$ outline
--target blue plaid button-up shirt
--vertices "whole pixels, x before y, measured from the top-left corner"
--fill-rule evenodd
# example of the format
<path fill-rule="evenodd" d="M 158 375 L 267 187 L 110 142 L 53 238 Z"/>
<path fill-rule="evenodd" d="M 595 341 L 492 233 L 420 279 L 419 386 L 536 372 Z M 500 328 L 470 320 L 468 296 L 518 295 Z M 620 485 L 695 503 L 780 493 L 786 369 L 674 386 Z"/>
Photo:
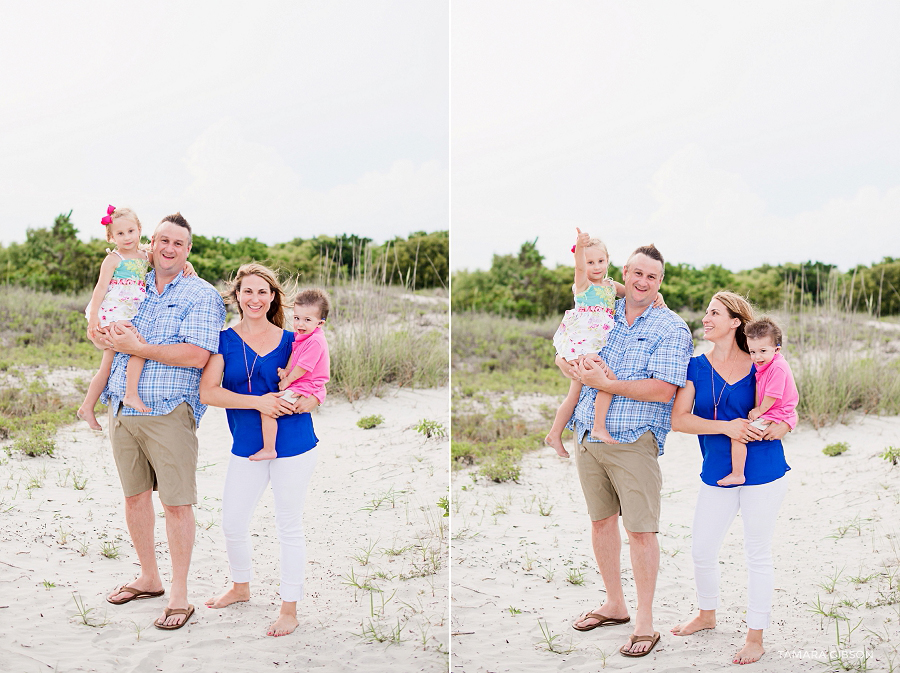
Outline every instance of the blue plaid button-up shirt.
<path fill-rule="evenodd" d="M 149 344 L 171 344 L 190 343 L 214 353 L 218 350 L 219 333 L 224 324 L 226 313 L 223 301 L 213 286 L 196 276 L 184 277 L 181 273 L 158 293 L 155 282 L 155 272 L 151 271 L 146 278 L 146 297 L 132 323 Z M 121 406 L 123 415 L 164 415 L 170 413 L 183 401 L 189 403 L 198 424 L 206 408 L 199 400 L 199 383 L 202 370 L 194 367 L 174 367 L 151 360 L 146 361 L 139 382 L 138 391 L 143 402 L 152 409 L 151 414 L 144 414 L 121 404 L 125 393 L 126 367 L 130 354 L 116 353 L 107 384 L 100 401 L 110 405 L 114 415 L 118 414 Z"/>
<path fill-rule="evenodd" d="M 652 378 L 668 382 L 680 387 L 685 386 L 687 366 L 694 350 L 691 334 L 684 320 L 670 310 L 649 307 L 629 326 L 625 318 L 625 299 L 616 301 L 615 325 L 609 334 L 607 343 L 600 354 L 619 380 L 638 380 Z M 674 398 L 665 403 L 639 401 L 616 395 L 612 400 L 606 419 L 607 429 L 612 437 L 622 443 L 632 443 L 648 430 L 652 431 L 657 441 L 661 456 L 665 439 L 671 428 L 671 411 Z M 596 389 L 584 385 L 581 391 L 578 403 L 567 427 L 574 430 L 577 441 L 581 442 L 586 432 L 588 441 L 596 441 L 588 435 L 594 422 Z"/>

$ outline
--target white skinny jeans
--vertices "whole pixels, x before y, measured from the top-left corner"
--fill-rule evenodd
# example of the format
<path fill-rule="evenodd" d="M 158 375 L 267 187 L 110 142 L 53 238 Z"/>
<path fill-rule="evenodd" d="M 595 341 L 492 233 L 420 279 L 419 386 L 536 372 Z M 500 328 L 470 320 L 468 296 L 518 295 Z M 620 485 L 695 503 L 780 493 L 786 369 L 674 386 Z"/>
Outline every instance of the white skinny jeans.
<path fill-rule="evenodd" d="M 769 627 L 774 586 L 774 570 L 771 549 L 771 542 L 778 512 L 787 490 L 787 479 L 782 477 L 766 484 L 725 488 L 701 484 L 693 523 L 692 538 L 692 552 L 699 610 L 716 610 L 719 606 L 719 571 L 718 554 L 726 533 L 740 509 L 744 528 L 744 543 L 747 563 L 749 596 L 746 620 L 749 629 L 765 629 Z"/>
<path fill-rule="evenodd" d="M 305 498 L 317 456 L 318 449 L 314 448 L 300 455 L 263 461 L 251 461 L 247 458 L 231 455 L 224 486 L 223 499 L 222 525 L 232 580 L 239 583 L 250 582 L 253 576 L 249 527 L 255 508 L 270 480 L 272 484 L 276 516 L 276 527 L 281 549 L 281 575 L 280 594 L 283 601 L 292 602 L 303 598 L 304 575 L 306 558 L 305 541 L 302 517 Z"/>

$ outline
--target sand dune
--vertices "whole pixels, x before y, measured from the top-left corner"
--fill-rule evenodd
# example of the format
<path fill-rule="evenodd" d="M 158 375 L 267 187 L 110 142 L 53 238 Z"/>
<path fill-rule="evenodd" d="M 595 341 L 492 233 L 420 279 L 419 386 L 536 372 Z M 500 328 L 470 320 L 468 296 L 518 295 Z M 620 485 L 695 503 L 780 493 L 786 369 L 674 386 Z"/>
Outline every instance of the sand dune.
<path fill-rule="evenodd" d="M 746 582 L 740 515 L 726 538 L 720 558 L 723 591 L 718 628 L 684 638 L 673 637 L 668 630 L 696 608 L 690 553 L 690 524 L 699 481 L 700 456 L 696 437 L 671 433 L 661 465 L 664 474 L 660 570 L 653 615 L 663 640 L 652 654 L 642 659 L 625 659 L 616 652 L 631 631 L 628 626 L 608 627 L 580 634 L 569 627 L 573 617 L 602 603 L 603 588 L 590 547 L 588 518 L 573 462 L 558 458 L 551 448 L 527 456 L 519 484 L 474 483 L 464 471 L 453 475 L 452 628 L 452 672 L 596 671 L 605 666 L 611 669 L 683 671 L 724 670 L 743 641 Z M 870 417 L 816 431 L 803 425 L 787 439 L 790 488 L 777 523 L 774 548 L 776 580 L 772 629 L 766 632 L 767 653 L 752 671 L 823 671 L 821 661 L 840 653 L 848 665 L 860 664 L 864 652 L 870 669 L 895 670 L 900 661 L 900 470 L 878 456 L 888 445 L 900 446 L 900 417 Z M 622 552 L 626 594 L 633 608 L 635 596 L 626 543 Z M 846 441 L 851 449 L 840 457 L 826 457 L 820 450 L 829 443 Z M 540 625 L 544 624 L 557 650 L 572 650 L 567 654 L 550 653 Z M 847 618 L 838 620 L 815 613 L 816 605 Z M 855 628 L 838 650 L 836 623 L 842 637 Z M 582 573 L 582 587 L 568 582 Z"/>
<path fill-rule="evenodd" d="M 200 426 L 199 505 L 196 509 L 197 533 L 189 591 L 198 611 L 186 628 L 168 633 L 151 626 L 166 604 L 164 598 L 135 601 L 119 607 L 107 604 L 104 597 L 112 588 L 135 577 L 137 567 L 124 522 L 121 493 L 107 437 L 79 425 L 60 431 L 55 458 L 3 458 L 0 478 L 0 671 L 116 672 L 201 671 L 440 671 L 447 670 L 448 628 L 447 520 L 437 503 L 447 492 L 447 438 L 426 438 L 411 427 L 423 418 L 448 424 L 448 390 L 401 390 L 351 404 L 332 398 L 314 417 L 321 452 L 307 501 L 305 520 L 308 551 L 307 596 L 299 605 L 300 628 L 291 636 L 274 639 L 264 634 L 277 612 L 278 549 L 270 491 L 261 500 L 253 523 L 255 574 L 252 601 L 219 611 L 206 608 L 202 603 L 229 582 L 220 525 L 221 489 L 231 443 L 223 410 L 209 409 Z M 354 425 L 359 416 L 381 414 L 386 420 L 379 428 L 364 431 Z M 161 518 L 156 527 L 161 568 L 168 582 L 168 564 Z M 380 591 L 350 587 L 351 571 L 358 585 L 377 587 Z M 72 480 L 87 481 L 83 490 L 74 489 Z M 75 597 L 89 613 L 80 618 Z"/>

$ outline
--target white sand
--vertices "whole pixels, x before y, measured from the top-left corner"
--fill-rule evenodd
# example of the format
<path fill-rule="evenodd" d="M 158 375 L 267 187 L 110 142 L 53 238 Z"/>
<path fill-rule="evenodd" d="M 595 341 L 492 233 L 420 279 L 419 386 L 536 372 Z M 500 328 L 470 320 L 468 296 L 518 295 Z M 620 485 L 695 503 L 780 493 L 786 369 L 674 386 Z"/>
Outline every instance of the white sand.
<path fill-rule="evenodd" d="M 663 636 L 655 651 L 643 659 L 626 659 L 616 652 L 631 632 L 630 624 L 578 633 L 569 626 L 574 617 L 603 603 L 603 586 L 590 548 L 589 523 L 574 463 L 560 458 L 549 448 L 525 457 L 520 483 L 495 484 L 480 477 L 474 487 L 468 471 L 453 474 L 451 671 L 458 672 L 596 671 L 605 666 L 611 669 L 683 671 L 727 670 L 745 635 L 746 576 L 740 515 L 730 530 L 721 552 L 722 592 L 717 629 L 681 638 L 671 635 L 668 628 L 694 613 L 696 606 L 690 551 L 690 528 L 699 480 L 700 455 L 696 437 L 671 433 L 661 462 L 664 478 L 660 544 L 663 551 L 654 607 L 655 627 Z M 776 579 L 772 628 L 766 632 L 767 653 L 750 671 L 821 671 L 827 650 L 836 650 L 835 620 L 812 613 L 817 597 L 828 612 L 833 606 L 849 620 L 839 620 L 841 635 L 856 626 L 846 645 L 845 663 L 860 664 L 859 652 L 867 651 L 869 670 L 898 670 L 900 656 L 900 465 L 894 467 L 878 456 L 888 445 L 900 446 L 900 417 L 869 418 L 816 431 L 803 425 L 786 440 L 790 488 L 779 515 L 774 544 Z M 635 595 L 626 543 L 622 555 L 625 590 L 633 612 Z M 547 652 L 538 620 L 551 630 L 559 649 L 575 648 L 568 655 Z M 836 441 L 848 441 L 851 449 L 840 457 L 825 457 L 820 449 Z M 586 582 L 580 587 L 566 581 L 569 569 L 582 570 Z M 833 594 L 819 585 L 842 570 Z M 540 506 L 553 508 L 548 516 L 540 515 Z"/>
<path fill-rule="evenodd" d="M 426 439 L 411 427 L 423 418 L 448 424 L 448 389 L 396 391 L 352 404 L 333 398 L 313 416 L 321 453 L 305 508 L 308 559 L 305 598 L 298 606 L 300 625 L 294 634 L 276 639 L 264 634 L 276 615 L 279 556 L 271 491 L 266 491 L 253 522 L 255 574 L 252 601 L 220 610 L 207 609 L 202 603 L 230 582 L 220 526 L 221 491 L 231 442 L 223 409 L 209 409 L 200 426 L 199 506 L 195 509 L 198 526 L 188 591 L 197 611 L 190 624 L 178 631 L 160 631 L 150 625 L 166 605 L 164 597 L 114 606 L 104 600 L 108 592 L 137 575 L 136 559 L 125 526 L 120 488 L 106 434 L 93 433 L 82 424 L 60 431 L 55 458 L 25 458 L 15 455 L 0 462 L 0 672 L 21 672 L 286 671 L 446 671 L 448 664 L 447 520 L 436 502 L 448 493 L 448 439 Z M 162 517 L 156 526 L 158 556 L 166 583 L 170 575 Z M 385 416 L 384 425 L 370 431 L 356 428 L 356 419 L 373 413 Z M 399 645 L 357 636 L 365 630 L 387 635 L 399 626 Z M 355 589 L 343 583 L 352 570 L 361 585 L 367 576 L 382 592 Z M 78 618 L 73 593 L 90 609 L 88 627 Z M 119 557 L 113 560 L 100 554 L 104 541 L 118 546 Z M 88 480 L 84 491 L 73 488 L 72 473 Z M 374 548 L 364 567 L 361 549 Z M 44 483 L 40 488 L 26 488 L 33 477 Z M 386 549 L 405 550 L 391 557 Z"/>

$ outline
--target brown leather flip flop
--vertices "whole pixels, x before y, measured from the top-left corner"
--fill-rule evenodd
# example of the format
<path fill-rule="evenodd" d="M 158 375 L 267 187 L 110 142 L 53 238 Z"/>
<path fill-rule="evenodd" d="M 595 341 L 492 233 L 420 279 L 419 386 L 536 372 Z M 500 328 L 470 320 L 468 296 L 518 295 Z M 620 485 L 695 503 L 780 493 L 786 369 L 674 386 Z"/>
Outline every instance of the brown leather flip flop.
<path fill-rule="evenodd" d="M 627 657 L 642 657 L 648 655 L 654 648 L 660 640 L 660 633 L 655 631 L 653 635 L 637 636 L 633 634 L 629 637 L 629 643 L 620 648 L 620 654 Z M 650 646 L 646 651 L 635 653 L 630 652 L 630 648 L 637 642 L 651 642 Z"/>
<path fill-rule="evenodd" d="M 630 622 L 630 616 L 620 619 L 608 617 L 598 613 L 587 612 L 575 619 L 572 623 L 572 627 L 576 630 L 584 632 L 592 630 L 596 628 L 607 626 L 624 624 Z M 576 624 L 586 619 L 595 619 L 599 622 L 582 628 Z"/>
<path fill-rule="evenodd" d="M 162 620 L 166 620 L 169 616 L 174 615 L 182 614 L 186 615 L 184 620 L 178 624 L 174 625 L 167 625 L 160 623 L 160 619 L 154 620 L 154 626 L 159 629 L 164 630 L 176 630 L 182 628 L 190 619 L 194 612 L 194 606 L 189 604 L 188 608 L 178 608 L 174 609 L 170 608 L 165 608 Z"/>
<path fill-rule="evenodd" d="M 129 602 L 133 600 L 156 597 L 162 596 L 165 592 L 165 590 L 153 591 L 142 591 L 127 585 L 123 585 L 116 590 L 116 593 L 126 592 L 132 594 L 128 597 L 115 601 L 107 597 L 107 602 L 114 605 L 121 605 Z"/>

